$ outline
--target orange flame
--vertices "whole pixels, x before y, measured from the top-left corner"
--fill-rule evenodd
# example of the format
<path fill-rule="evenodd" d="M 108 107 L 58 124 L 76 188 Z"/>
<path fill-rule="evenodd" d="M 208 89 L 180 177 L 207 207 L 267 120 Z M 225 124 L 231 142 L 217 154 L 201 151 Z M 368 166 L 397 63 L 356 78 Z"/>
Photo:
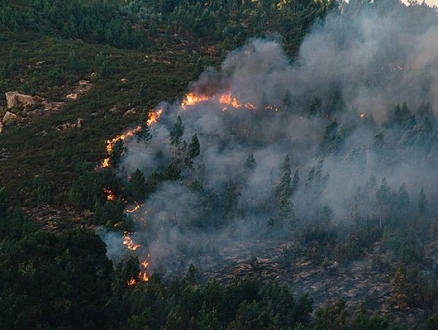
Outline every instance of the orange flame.
<path fill-rule="evenodd" d="M 163 109 L 157 109 L 159 110 L 149 112 L 148 116 L 147 125 L 150 126 L 154 124 L 158 121 L 161 116 L 163 112 Z"/>
<path fill-rule="evenodd" d="M 210 98 L 208 96 L 204 95 L 196 95 L 193 93 L 188 93 L 185 97 L 181 104 L 181 108 L 185 110 L 187 109 L 187 107 L 196 105 L 203 102 L 208 101 Z"/>
<path fill-rule="evenodd" d="M 140 262 L 140 270 L 138 274 L 138 279 L 137 279 L 133 277 L 128 280 L 127 283 L 128 286 L 134 286 L 140 282 L 145 282 L 149 281 L 149 277 L 146 270 L 149 264 L 150 263 L 146 260 L 142 260 L 144 261 Z"/>
<path fill-rule="evenodd" d="M 126 212 L 129 213 L 134 213 L 140 209 L 141 208 L 141 204 L 135 204 L 135 206 L 131 209 L 126 209 Z"/>
<path fill-rule="evenodd" d="M 127 285 L 129 286 L 133 286 L 140 282 L 145 282 L 149 281 L 148 270 L 150 255 L 149 253 L 146 258 L 142 258 L 140 261 L 138 277 L 134 279 L 134 277 L 127 281 Z M 127 248 L 127 249 L 131 251 L 135 251 L 142 246 L 140 244 L 136 244 L 131 237 L 129 232 L 125 231 L 123 234 L 123 243 Z"/>
<path fill-rule="evenodd" d="M 224 106 L 222 110 L 226 111 L 230 107 L 237 109 L 246 108 L 244 109 L 253 110 L 257 107 L 253 104 L 248 102 L 242 103 L 234 96 L 233 96 L 230 91 L 224 93 L 217 96 L 210 97 L 206 95 L 200 94 L 202 95 L 197 95 L 193 93 L 188 93 L 185 97 L 181 104 L 181 108 L 185 111 L 188 107 L 198 105 L 198 104 L 212 100 Z M 270 110 L 278 111 L 277 106 L 266 106 L 265 109 Z"/>
<path fill-rule="evenodd" d="M 128 131 L 123 134 L 118 135 L 113 138 L 106 141 L 106 150 L 108 155 L 110 155 L 113 150 L 114 144 L 120 140 L 124 141 L 124 140 L 133 136 L 142 129 L 141 125 L 138 125 L 138 126 Z M 158 110 L 151 111 L 149 112 L 147 121 L 146 122 L 148 126 L 150 126 L 154 124 L 158 121 L 161 116 L 163 112 L 163 109 L 156 109 Z M 110 165 L 110 161 L 109 157 L 108 157 L 103 160 L 101 164 L 101 168 L 108 168 Z"/>
<path fill-rule="evenodd" d="M 137 284 L 137 282 L 135 278 L 133 277 L 127 281 L 127 285 L 129 286 L 133 286 Z"/>
<path fill-rule="evenodd" d="M 107 195 L 107 201 L 114 201 L 116 197 L 113 191 L 108 187 L 107 187 L 103 189 L 104 191 Z"/>
<path fill-rule="evenodd" d="M 124 232 L 123 235 L 123 245 L 125 245 L 128 250 L 133 251 L 137 250 L 141 245 L 139 244 L 134 243 L 133 239 L 130 236 L 128 232 Z"/>
<path fill-rule="evenodd" d="M 143 260 L 140 264 L 140 269 L 139 276 L 140 280 L 145 282 L 149 281 L 149 278 L 147 274 L 147 267 L 149 266 L 149 262 L 147 260 Z M 150 255 L 147 256 L 150 257 Z"/>
<path fill-rule="evenodd" d="M 234 108 L 244 108 L 252 110 L 256 108 L 254 104 L 248 103 L 243 103 L 243 104 L 238 101 L 237 98 L 232 96 L 230 92 L 224 94 L 219 97 L 219 102 L 220 104 L 224 104 L 226 106 L 231 106 Z M 223 110 L 227 110 L 227 107 L 224 107 Z"/>

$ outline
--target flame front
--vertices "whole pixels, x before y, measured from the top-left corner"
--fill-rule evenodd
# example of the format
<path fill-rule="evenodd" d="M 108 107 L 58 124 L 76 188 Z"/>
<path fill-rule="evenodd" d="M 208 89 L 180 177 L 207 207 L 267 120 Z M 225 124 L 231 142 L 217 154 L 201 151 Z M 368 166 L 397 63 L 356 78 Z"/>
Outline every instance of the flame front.
<path fill-rule="evenodd" d="M 142 125 L 138 125 L 138 126 L 128 131 L 123 134 L 118 135 L 113 138 L 106 141 L 106 147 L 107 155 L 109 156 L 113 150 L 115 142 L 122 141 L 133 136 L 142 129 Z M 147 125 L 150 126 L 156 123 L 159 119 L 163 113 L 163 109 L 157 109 L 149 112 L 147 121 L 146 122 Z M 110 160 L 107 156 L 101 163 L 101 168 L 108 168 L 110 165 Z"/>
<path fill-rule="evenodd" d="M 149 265 L 150 254 L 148 254 L 146 258 L 142 258 L 140 261 L 140 269 L 138 275 L 138 279 L 134 278 L 131 278 L 127 283 L 128 286 L 132 286 L 137 284 L 137 283 L 142 281 L 146 283 L 149 279 L 148 272 L 147 270 Z M 134 242 L 129 232 L 125 231 L 123 234 L 123 244 L 127 249 L 131 251 L 135 251 L 141 247 L 141 245 Z"/>
<path fill-rule="evenodd" d="M 141 245 L 139 244 L 134 243 L 134 242 L 130 236 L 131 235 L 127 232 L 124 232 L 123 235 L 123 245 L 125 245 L 128 250 L 133 251 L 137 250 Z"/>
<path fill-rule="evenodd" d="M 227 111 L 228 107 L 229 106 L 233 106 L 232 107 L 237 109 L 241 108 L 245 108 L 251 110 L 253 110 L 257 107 L 251 103 L 240 103 L 237 99 L 237 98 L 232 96 L 230 92 L 227 93 L 222 95 L 221 95 L 218 100 L 220 104 L 224 105 L 226 106 L 222 109 Z"/>
<path fill-rule="evenodd" d="M 185 97 L 181 104 L 181 108 L 185 110 L 190 106 L 194 106 L 200 103 L 208 101 L 210 98 L 206 95 L 196 95 L 193 93 L 188 93 Z"/>
<path fill-rule="evenodd" d="M 103 189 L 107 196 L 107 201 L 114 201 L 116 197 L 115 196 L 114 192 L 108 187 L 107 187 Z"/>
<path fill-rule="evenodd" d="M 130 209 L 126 209 L 126 212 L 129 213 L 134 213 L 136 212 L 141 208 L 141 204 L 136 203 L 134 207 Z"/>
<path fill-rule="evenodd" d="M 254 110 L 257 108 L 254 104 L 249 102 L 243 103 L 239 101 L 237 97 L 233 96 L 229 90 L 228 92 L 210 97 L 203 94 L 197 95 L 193 93 L 188 93 L 185 97 L 180 106 L 183 110 L 187 110 L 191 106 L 195 106 L 202 103 L 210 101 L 215 102 L 223 106 L 222 109 L 224 111 L 228 110 L 230 106 L 235 109 L 243 109 Z M 278 108 L 274 105 L 269 105 L 264 107 L 265 110 L 271 110 L 278 111 Z"/>
<path fill-rule="evenodd" d="M 140 270 L 139 275 L 140 281 L 144 281 L 145 282 L 149 281 L 149 278 L 147 274 L 147 267 L 149 266 L 149 262 L 146 258 L 146 260 L 143 260 L 140 264 Z M 148 255 L 148 259 L 150 257 L 149 253 Z"/>
<path fill-rule="evenodd" d="M 148 116 L 147 125 L 150 126 L 156 123 L 161 116 L 163 112 L 163 109 L 157 109 L 159 110 L 149 112 Z"/>

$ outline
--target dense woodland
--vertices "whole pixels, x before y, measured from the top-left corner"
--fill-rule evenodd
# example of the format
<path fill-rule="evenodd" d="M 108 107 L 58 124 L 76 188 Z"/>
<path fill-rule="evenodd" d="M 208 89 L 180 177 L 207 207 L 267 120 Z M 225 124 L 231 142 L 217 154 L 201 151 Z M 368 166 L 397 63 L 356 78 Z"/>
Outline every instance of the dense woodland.
<path fill-rule="evenodd" d="M 313 91 L 299 100 L 286 92 L 270 113 L 262 109 L 243 113 L 218 110 L 215 119 L 229 131 L 207 136 L 194 118 L 202 109 L 184 112 L 178 103 L 190 89 L 203 89 L 203 77 L 212 83 L 232 60 L 234 48 L 252 49 L 246 41 L 259 36 L 280 44 L 293 64 L 305 37 L 314 26 L 322 25 L 329 14 L 352 18 L 376 7 L 384 13 L 416 12 L 438 24 L 435 10 L 415 3 L 409 8 L 396 1 L 352 1 L 348 4 L 331 1 L 272 1 L 78 0 L 68 1 L 28 0 L 5 0 L 0 3 L 0 94 L 15 90 L 48 100 L 66 102 L 63 111 L 47 113 L 32 109 L 7 109 L 6 99 L 1 98 L 0 119 L 9 110 L 19 117 L 2 123 L 0 150 L 0 329 L 403 329 L 407 328 L 434 329 L 438 327 L 438 266 L 435 261 L 438 238 L 438 214 L 434 172 L 438 159 L 438 121 L 427 91 L 433 85 L 425 69 L 415 77 L 422 83 L 424 101 L 416 103 L 400 99 L 386 108 L 388 116 L 381 121 L 348 106 L 336 84 L 319 93 Z M 212 236 L 235 231 L 243 223 L 252 226 L 247 235 L 261 241 L 266 239 L 291 243 L 281 251 L 281 267 L 293 277 L 295 259 L 312 260 L 319 271 L 336 277 L 335 265 L 347 266 L 368 257 L 367 271 L 391 286 L 390 307 L 383 311 L 364 303 L 351 309 L 342 293 L 336 300 L 314 303 L 311 293 L 295 294 L 287 281 L 265 277 L 255 256 L 249 276 L 207 277 L 202 259 L 219 253 Z M 186 240 L 168 248 L 175 256 L 152 261 L 148 282 L 139 279 L 141 253 L 153 252 L 161 230 L 199 233 L 199 244 Z M 105 234 L 144 233 L 141 252 L 128 252 L 111 259 Z M 278 129 L 273 138 L 262 133 L 279 123 L 297 120 L 319 129 L 319 133 L 301 145 Z M 270 171 L 265 195 L 247 194 L 263 164 L 262 151 L 269 145 L 282 146 Z M 238 160 L 227 166 L 227 178 L 213 185 L 208 150 L 223 155 L 235 145 L 241 147 Z M 161 223 L 145 223 L 127 212 L 127 205 L 157 205 L 143 213 L 158 220 L 169 206 L 159 196 L 170 196 L 176 210 Z M 106 141 L 138 124 L 140 128 L 131 141 L 115 140 L 108 155 Z M 162 101 L 168 101 L 162 123 L 148 126 L 146 120 Z M 398 66 L 381 65 L 375 71 L 394 82 L 402 78 Z M 73 101 L 66 97 L 82 79 L 91 82 L 91 89 Z M 131 161 L 136 149 L 154 152 L 154 165 Z M 361 176 L 342 201 L 327 196 L 343 195 L 337 181 L 346 181 Z M 376 85 L 377 74 L 361 71 L 370 87 Z M 419 180 L 409 179 L 413 167 L 425 172 Z M 413 321 L 403 317 L 413 310 L 421 312 Z M 79 118 L 84 122 L 81 128 L 70 128 Z M 406 169 L 407 176 L 393 174 L 393 170 Z M 99 165 L 108 156 L 109 167 Z M 433 62 L 427 69 L 437 69 Z"/>

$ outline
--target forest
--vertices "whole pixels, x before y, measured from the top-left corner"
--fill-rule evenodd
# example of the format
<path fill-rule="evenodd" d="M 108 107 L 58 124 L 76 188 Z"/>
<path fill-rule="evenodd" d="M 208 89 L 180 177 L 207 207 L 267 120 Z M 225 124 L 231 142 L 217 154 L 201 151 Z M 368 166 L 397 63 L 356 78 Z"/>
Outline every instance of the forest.
<path fill-rule="evenodd" d="M 434 329 L 438 327 L 438 212 L 437 204 L 438 110 L 438 10 L 413 1 L 408 6 L 396 0 L 375 1 L 286 0 L 278 1 L 104 0 L 49 1 L 45 0 L 4 0 L 0 5 L 0 186 L 0 328 L 5 329 Z"/>

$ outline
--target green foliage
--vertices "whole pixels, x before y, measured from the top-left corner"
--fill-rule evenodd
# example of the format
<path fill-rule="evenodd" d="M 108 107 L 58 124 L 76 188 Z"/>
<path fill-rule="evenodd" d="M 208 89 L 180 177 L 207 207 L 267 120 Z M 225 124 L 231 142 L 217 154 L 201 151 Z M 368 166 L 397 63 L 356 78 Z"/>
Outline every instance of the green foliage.
<path fill-rule="evenodd" d="M 346 321 L 347 317 L 346 305 L 345 300 L 339 299 L 334 303 L 322 308 L 317 311 L 313 325 L 313 330 L 338 330 L 347 329 Z"/>
<path fill-rule="evenodd" d="M 128 195 L 132 196 L 133 200 L 138 202 L 142 202 L 145 197 L 146 193 L 146 180 L 144 174 L 138 168 L 137 170 L 133 172 L 129 179 L 129 181 L 126 188 L 127 192 Z"/>
<path fill-rule="evenodd" d="M 124 145 L 123 140 L 119 139 L 121 140 L 118 140 L 113 144 L 112 149 L 109 155 L 109 160 L 110 164 L 113 168 L 117 168 L 121 162 L 123 154 L 126 152 L 126 148 Z"/>
<path fill-rule="evenodd" d="M 190 142 L 187 148 L 187 150 L 184 162 L 185 162 L 185 164 L 188 168 L 192 168 L 193 166 L 193 159 L 200 155 L 200 144 L 196 132 L 192 137 Z"/>
<path fill-rule="evenodd" d="M 107 325 L 104 306 L 110 292 L 110 287 L 112 267 L 105 255 L 105 247 L 101 240 L 95 235 L 77 231 L 61 234 L 56 234 L 38 231 L 23 236 L 13 244 L 8 239 L 0 242 L 0 262 L 2 270 L 0 274 L 0 325 L 1 329 L 55 328 L 83 329 L 101 327 Z"/>
<path fill-rule="evenodd" d="M 8 202 L 7 197 L 6 188 L 2 186 L 0 186 L 0 219 L 6 216 L 6 214 L 8 207 Z"/>
<path fill-rule="evenodd" d="M 248 170 L 252 171 L 256 168 L 257 164 L 256 160 L 255 160 L 253 152 L 250 152 L 247 157 L 244 164 L 244 168 Z"/>
<path fill-rule="evenodd" d="M 32 183 L 34 187 L 35 191 L 37 195 L 37 199 L 38 203 L 46 203 L 50 202 L 52 197 L 51 192 L 51 188 L 45 177 L 45 175 L 38 175 L 36 176 L 35 176 Z"/>

